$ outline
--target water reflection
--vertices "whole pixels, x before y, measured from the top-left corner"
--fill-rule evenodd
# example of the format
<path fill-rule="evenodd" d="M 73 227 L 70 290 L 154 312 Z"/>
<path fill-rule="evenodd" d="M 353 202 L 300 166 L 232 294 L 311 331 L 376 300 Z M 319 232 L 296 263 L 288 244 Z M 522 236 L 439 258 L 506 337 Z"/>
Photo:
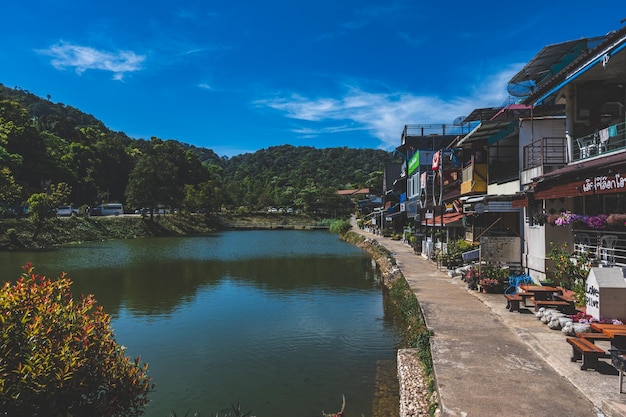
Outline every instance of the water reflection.
<path fill-rule="evenodd" d="M 196 238 L 148 239 L 99 243 L 34 253 L 0 254 L 2 276 L 14 278 L 20 273 L 19 265 L 32 260 L 38 272 L 53 277 L 67 270 L 75 293 L 93 293 L 98 301 L 113 318 L 112 324 L 118 341 L 128 347 L 129 356 L 140 355 L 149 364 L 157 389 L 146 415 L 150 417 L 166 416 L 173 410 L 182 415 L 190 409 L 207 416 L 238 400 L 260 417 L 320 416 L 322 410 L 331 411 L 340 406 L 342 393 L 346 395 L 350 415 L 371 415 L 377 368 L 382 361 L 393 365 L 399 338 L 391 318 L 385 313 L 376 268 L 362 251 L 326 232 L 294 231 L 255 231 L 251 232 L 231 232 Z"/>

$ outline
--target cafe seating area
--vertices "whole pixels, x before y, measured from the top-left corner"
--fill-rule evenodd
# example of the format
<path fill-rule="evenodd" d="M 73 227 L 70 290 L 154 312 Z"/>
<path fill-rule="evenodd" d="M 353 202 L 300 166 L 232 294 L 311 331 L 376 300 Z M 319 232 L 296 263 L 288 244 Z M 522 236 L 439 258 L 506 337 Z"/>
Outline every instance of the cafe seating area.
<path fill-rule="evenodd" d="M 622 324 L 602 323 L 593 322 L 589 324 L 592 332 L 578 333 L 573 337 L 569 337 L 565 340 L 572 346 L 573 352 L 571 359 L 572 362 L 582 361 L 581 370 L 593 369 L 597 371 L 598 359 L 603 358 L 610 358 L 613 366 L 619 373 L 618 385 L 619 393 L 621 394 L 625 393 L 623 385 L 623 374 L 626 369 L 626 325 Z M 610 343 L 609 349 L 598 346 L 597 341 L 605 341 Z"/>
<path fill-rule="evenodd" d="M 626 293 L 626 271 L 616 267 L 592 268 L 587 279 L 587 305 L 583 307 L 576 307 L 574 292 L 557 285 L 541 285 L 530 282 L 522 277 L 510 277 L 511 286 L 505 291 L 506 309 L 510 312 L 533 314 L 552 329 L 559 329 L 565 334 L 564 341 L 571 346 L 570 362 L 580 363 L 580 370 L 606 373 L 607 367 L 613 369 L 615 374 L 619 374 L 618 387 L 620 394 L 625 394 L 623 376 L 626 371 L 626 325 L 618 318 L 625 316 L 626 308 L 619 293 Z M 610 251 L 617 239 L 607 239 L 600 248 L 607 250 L 605 256 L 609 259 L 613 255 Z M 580 244 L 589 244 L 581 240 Z"/>
<path fill-rule="evenodd" d="M 507 302 L 506 308 L 511 312 L 523 312 L 522 309 L 528 309 L 529 305 L 535 312 L 542 308 L 553 308 L 565 314 L 576 314 L 575 301 L 570 291 L 558 286 L 544 285 L 536 285 L 526 280 L 516 286 L 516 290 L 512 293 L 508 288 L 509 292 L 505 291 L 505 298 Z M 513 282 L 517 281 L 518 277 L 512 277 Z"/>

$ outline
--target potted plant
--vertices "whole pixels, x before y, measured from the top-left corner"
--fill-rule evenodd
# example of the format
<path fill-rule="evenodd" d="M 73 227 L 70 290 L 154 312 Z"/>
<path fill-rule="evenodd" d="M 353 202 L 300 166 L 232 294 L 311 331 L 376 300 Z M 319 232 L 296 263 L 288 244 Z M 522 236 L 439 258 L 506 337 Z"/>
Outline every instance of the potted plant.
<path fill-rule="evenodd" d="M 488 293 L 500 293 L 504 292 L 505 286 L 508 276 L 508 270 L 504 269 L 497 265 L 482 265 L 480 271 L 480 277 L 478 283 L 481 288 L 481 291 Z"/>
<path fill-rule="evenodd" d="M 474 267 L 475 266 L 470 266 L 470 267 L 465 273 L 463 276 L 463 280 L 468 283 L 468 288 L 474 290 L 478 289 L 478 282 L 480 278 L 479 269 Z"/>

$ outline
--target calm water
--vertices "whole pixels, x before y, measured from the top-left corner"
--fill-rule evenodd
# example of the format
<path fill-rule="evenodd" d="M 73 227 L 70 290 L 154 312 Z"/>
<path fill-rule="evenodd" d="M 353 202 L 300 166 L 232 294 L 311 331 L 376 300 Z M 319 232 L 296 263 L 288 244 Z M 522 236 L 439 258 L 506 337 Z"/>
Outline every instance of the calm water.
<path fill-rule="evenodd" d="M 146 413 L 148 417 L 165 417 L 173 410 L 180 416 L 191 410 L 205 417 L 230 408 L 230 404 L 240 402 L 244 411 L 251 410 L 257 417 L 319 417 L 321 413 L 338 411 L 343 393 L 347 398 L 346 414 L 353 416 L 371 416 L 378 370 L 394 366 L 399 337 L 392 320 L 385 315 L 378 273 L 370 258 L 359 249 L 338 239 L 336 235 L 319 231 L 248 231 L 222 233 L 206 237 L 147 239 L 94 243 L 41 252 L 0 253 L 0 276 L 3 280 L 16 278 L 27 261 L 33 262 L 36 272 L 53 278 L 65 270 L 74 283 L 75 293 L 92 293 L 112 318 L 117 341 L 127 347 L 128 354 L 148 362 L 156 387 Z"/>

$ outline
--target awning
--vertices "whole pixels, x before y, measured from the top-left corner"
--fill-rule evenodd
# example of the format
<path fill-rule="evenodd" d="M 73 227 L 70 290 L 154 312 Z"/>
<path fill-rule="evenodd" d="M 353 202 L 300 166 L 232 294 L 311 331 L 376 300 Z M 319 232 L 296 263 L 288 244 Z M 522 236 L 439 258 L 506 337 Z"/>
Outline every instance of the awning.
<path fill-rule="evenodd" d="M 530 193 L 517 193 L 512 199 L 512 208 L 526 208 L 530 206 L 531 200 L 534 200 L 534 194 Z"/>
<path fill-rule="evenodd" d="M 393 213 L 387 213 L 385 216 L 385 220 L 387 221 L 391 221 L 395 218 L 399 216 L 400 216 L 406 212 L 395 212 Z"/>
<path fill-rule="evenodd" d="M 585 50 L 589 49 L 591 44 L 599 41 L 595 39 L 590 40 L 585 38 L 546 46 L 533 57 L 509 82 L 507 87 L 508 93 L 515 97 L 526 97 L 530 95 L 534 92 L 552 77 L 574 60 Z"/>
<path fill-rule="evenodd" d="M 535 189 L 550 185 L 557 181 L 561 181 L 565 179 L 580 177 L 593 173 L 604 172 L 609 169 L 613 169 L 626 168 L 626 151 L 620 151 L 601 158 L 596 158 L 577 162 L 549 172 L 532 179 L 536 183 Z"/>
<path fill-rule="evenodd" d="M 463 213 L 443 213 L 443 224 L 447 227 L 462 226 L 461 220 L 466 215 Z M 428 219 L 428 224 L 427 220 L 423 219 L 421 223 L 422 225 L 440 227 L 441 223 L 442 215 L 435 215 L 433 219 Z"/>
<path fill-rule="evenodd" d="M 591 49 L 590 58 L 586 59 L 581 65 L 567 73 L 564 78 L 561 75 L 556 78 L 562 80 L 552 87 L 548 86 L 553 83 L 547 82 L 546 86 L 547 91 L 542 92 L 541 90 L 537 92 L 538 99 L 533 96 L 529 97 L 534 103 L 534 105 L 540 105 L 546 99 L 560 90 L 575 79 L 602 63 L 603 67 L 608 66 L 615 68 L 624 67 L 615 60 L 615 55 L 626 47 L 626 27 L 617 32 L 617 38 L 615 39 L 607 35 L 606 42 L 595 49 Z M 613 59 L 615 65 L 611 65 L 611 59 Z"/>
<path fill-rule="evenodd" d="M 466 143 L 470 143 L 479 141 L 486 140 L 488 145 L 492 145 L 496 143 L 500 140 L 514 132 L 518 127 L 519 120 L 494 121 L 481 123 L 479 126 L 463 138 L 459 143 L 459 145 Z"/>
<path fill-rule="evenodd" d="M 564 178 L 570 180 L 570 182 L 560 181 L 551 181 L 537 184 L 534 193 L 536 199 L 544 199 L 563 198 L 592 195 L 613 194 L 622 194 L 626 192 L 626 165 L 622 165 L 621 168 L 589 170 L 580 172 L 578 177 L 574 178 Z"/>

